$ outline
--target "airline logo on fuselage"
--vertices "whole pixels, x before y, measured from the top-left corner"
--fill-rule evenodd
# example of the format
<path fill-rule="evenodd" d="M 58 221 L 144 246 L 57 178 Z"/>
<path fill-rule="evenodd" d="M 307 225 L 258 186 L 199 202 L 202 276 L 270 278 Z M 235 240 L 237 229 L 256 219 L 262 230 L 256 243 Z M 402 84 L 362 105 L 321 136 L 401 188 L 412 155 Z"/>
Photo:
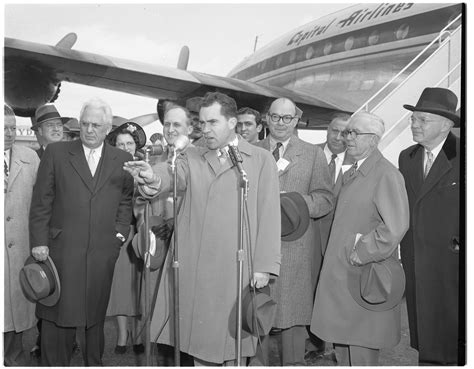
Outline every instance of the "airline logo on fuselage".
<path fill-rule="evenodd" d="M 300 31 L 293 35 L 287 45 L 288 46 L 292 45 L 299 46 L 303 41 L 308 40 L 316 36 L 325 34 L 332 25 L 337 26 L 342 30 L 347 27 L 365 22 L 403 11 L 410 9 L 415 4 L 411 3 L 402 3 L 394 4 L 384 3 L 379 5 L 374 9 L 360 9 L 353 12 L 346 18 L 339 21 L 338 22 L 336 17 L 326 24 L 322 25 L 316 25 L 309 31 Z"/>

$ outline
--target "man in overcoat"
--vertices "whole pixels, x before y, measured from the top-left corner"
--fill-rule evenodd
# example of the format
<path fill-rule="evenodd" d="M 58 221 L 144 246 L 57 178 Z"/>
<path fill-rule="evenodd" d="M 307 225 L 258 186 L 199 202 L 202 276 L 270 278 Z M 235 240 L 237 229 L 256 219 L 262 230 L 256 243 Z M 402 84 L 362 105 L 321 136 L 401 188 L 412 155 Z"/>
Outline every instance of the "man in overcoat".
<path fill-rule="evenodd" d="M 380 118 L 370 113 L 360 112 L 351 117 L 345 134 L 348 154 L 356 161 L 344 174 L 344 183 L 339 194 L 330 236 L 317 288 L 311 326 L 311 331 L 323 340 L 334 343 L 338 365 L 378 365 L 379 349 L 396 346 L 400 339 L 400 303 L 385 311 L 373 311 L 359 305 L 350 294 L 348 282 L 351 265 L 359 266 L 384 260 L 390 257 L 396 257 L 398 245 L 408 228 L 409 209 L 407 196 L 402 175 L 389 161 L 385 159 L 377 148 L 378 143 L 384 132 L 384 124 Z"/>
<path fill-rule="evenodd" d="M 38 260 L 44 260 L 48 254 L 56 265 L 61 283 L 61 295 L 57 304 L 51 307 L 37 304 L 36 315 L 42 319 L 41 359 L 43 365 L 58 366 L 67 366 L 70 362 L 77 327 L 85 327 L 85 344 L 82 350 L 86 366 L 100 366 L 104 347 L 104 335 L 103 328 L 115 264 L 122 244 L 128 236 L 132 213 L 133 178 L 123 170 L 123 163 L 131 159 L 131 155 L 104 142 L 112 126 L 112 113 L 110 108 L 103 100 L 93 99 L 84 104 L 80 114 L 80 140 L 58 143 L 47 146 L 42 158 L 34 190 L 30 214 L 30 244 L 33 256 Z"/>
<path fill-rule="evenodd" d="M 304 142 L 294 135 L 294 129 L 299 119 L 295 105 L 291 100 L 284 98 L 279 98 L 272 103 L 267 116 L 267 121 L 270 132 L 269 136 L 255 145 L 272 152 L 278 168 L 279 185 L 280 191 L 297 192 L 301 194 L 305 200 L 311 219 L 309 227 L 302 237 L 294 241 L 281 241 L 282 255 L 282 263 L 280 275 L 275 284 L 270 284 L 272 297 L 277 303 L 277 310 L 274 327 L 282 329 L 282 365 L 304 365 L 305 343 L 307 335 L 305 326 L 310 324 L 313 304 L 314 290 L 313 281 L 317 279 L 314 272 L 320 266 L 322 255 L 321 250 L 315 250 L 316 241 L 319 236 L 318 226 L 315 219 L 328 214 L 334 206 L 334 197 L 332 191 L 332 183 L 324 154 L 320 147 Z M 268 365 L 268 337 L 264 339 L 263 354 L 263 361 L 259 365 Z M 315 254 L 320 260 L 314 260 Z"/>
<path fill-rule="evenodd" d="M 8 366 L 29 365 L 23 351 L 22 340 L 23 332 L 33 327 L 36 321 L 35 314 L 35 304 L 27 300 L 21 288 L 19 280 L 20 271 L 30 253 L 28 231 L 28 218 L 33 188 L 36 178 L 39 161 L 37 154 L 31 149 L 15 144 L 16 132 L 16 123 L 14 113 L 10 106 L 4 105 L 4 191 L 5 195 L 4 212 L 4 364 Z"/>
<path fill-rule="evenodd" d="M 190 147 L 177 159 L 178 189 L 184 192 L 178 218 L 178 226 L 180 341 L 180 350 L 193 356 L 195 365 L 235 364 L 236 354 L 236 336 L 237 258 L 239 226 L 239 190 L 240 176 L 227 154 L 227 145 L 237 146 L 243 160 L 242 165 L 248 176 L 249 188 L 247 203 L 248 213 L 248 238 L 244 235 L 246 251 L 243 271 L 244 287 L 253 284 L 258 288 L 267 286 L 271 275 L 278 276 L 280 267 L 280 231 L 281 225 L 279 195 L 276 165 L 269 153 L 250 144 L 235 134 L 237 106 L 233 99 L 221 93 L 208 93 L 201 102 L 200 115 L 203 136 L 207 147 Z M 171 292 L 172 270 L 169 259 L 165 262 L 162 285 L 159 290 L 152 322 L 151 340 L 174 346 L 173 311 Z M 148 196 L 158 196 L 171 190 L 171 172 L 167 163 L 158 163 L 153 168 L 143 162 L 129 162 L 126 167 L 140 184 L 141 193 Z M 242 331 L 242 357 L 255 356 L 257 337 Z M 252 255 L 253 273 L 248 266 L 250 261 L 248 255 Z"/>
<path fill-rule="evenodd" d="M 401 253 L 403 265 L 407 275 L 407 283 L 406 294 L 411 346 L 419 351 L 419 364 L 444 365 L 463 365 L 465 358 L 465 341 L 460 324 L 465 324 L 465 319 L 459 319 L 459 300 L 464 292 L 459 287 L 459 279 L 464 265 L 460 262 L 460 250 L 463 246 L 460 237 L 459 217 L 462 212 L 460 206 L 460 139 L 450 132 L 452 126 L 459 127 L 460 119 L 456 113 L 457 97 L 452 91 L 442 88 L 425 88 L 416 106 L 404 105 L 406 109 L 412 111 L 411 124 L 413 139 L 417 144 L 402 151 L 399 158 L 399 167 L 404 177 L 410 205 L 410 228 L 401 244 Z"/>

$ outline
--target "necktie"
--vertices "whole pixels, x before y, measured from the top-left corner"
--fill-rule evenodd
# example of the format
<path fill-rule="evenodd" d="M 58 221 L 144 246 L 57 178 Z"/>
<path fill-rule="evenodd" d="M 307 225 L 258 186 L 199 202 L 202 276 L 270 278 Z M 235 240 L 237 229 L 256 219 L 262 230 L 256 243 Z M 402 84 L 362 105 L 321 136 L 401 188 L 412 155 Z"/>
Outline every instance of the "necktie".
<path fill-rule="evenodd" d="M 433 164 L 433 153 L 430 151 L 426 151 L 427 159 L 424 172 L 424 178 L 425 180 Z"/>
<path fill-rule="evenodd" d="M 227 160 L 227 151 L 223 148 L 221 148 L 217 150 L 217 154 L 220 164 L 223 165 Z"/>
<path fill-rule="evenodd" d="M 4 192 L 6 193 L 8 185 L 8 181 L 9 171 L 8 161 L 6 152 L 4 152 Z"/>
<path fill-rule="evenodd" d="M 94 156 L 95 150 L 90 150 L 90 152 L 88 156 L 87 161 L 92 175 L 94 177 L 97 166 Z"/>
<path fill-rule="evenodd" d="M 331 160 L 328 166 L 331 178 L 332 183 L 334 184 L 335 182 L 335 174 L 336 166 L 335 159 L 337 158 L 337 154 L 333 154 L 332 153 Z"/>
<path fill-rule="evenodd" d="M 343 178 L 343 184 L 344 184 L 351 180 L 354 176 L 357 170 L 358 166 L 357 162 L 356 162 L 344 173 Z"/>
<path fill-rule="evenodd" d="M 277 163 L 280 158 L 280 148 L 282 145 L 282 143 L 281 142 L 277 142 L 276 147 L 273 151 L 272 154 L 275 159 L 275 160 Z"/>

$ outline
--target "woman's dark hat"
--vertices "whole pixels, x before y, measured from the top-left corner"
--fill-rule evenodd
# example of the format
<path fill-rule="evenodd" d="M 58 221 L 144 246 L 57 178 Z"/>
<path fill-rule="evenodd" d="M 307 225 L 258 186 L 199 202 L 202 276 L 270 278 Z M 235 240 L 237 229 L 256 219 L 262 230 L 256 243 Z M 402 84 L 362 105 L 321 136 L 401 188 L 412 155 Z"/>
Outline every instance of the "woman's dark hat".
<path fill-rule="evenodd" d="M 285 193 L 281 193 L 280 196 L 281 220 L 281 241 L 293 241 L 302 237 L 308 228 L 310 219 L 308 207 L 302 195 L 296 192 L 289 192 Z"/>
<path fill-rule="evenodd" d="M 27 298 L 33 302 L 41 303 L 46 306 L 54 306 L 60 298 L 61 288 L 59 276 L 56 268 L 52 260 L 49 256 L 44 262 L 37 261 L 31 256 L 26 259 L 24 267 L 20 271 L 20 284 Z"/>
<path fill-rule="evenodd" d="M 447 118 L 454 122 L 454 126 L 459 128 L 460 122 L 460 117 L 456 114 L 456 110 L 458 99 L 456 95 L 451 90 L 444 88 L 425 88 L 418 101 L 416 106 L 406 104 L 402 106 L 408 110 L 413 111 L 426 112 L 442 116 Z"/>
<path fill-rule="evenodd" d="M 129 121 L 119 126 L 109 133 L 106 138 L 107 142 L 112 145 L 115 146 L 116 139 L 119 134 L 129 133 L 132 137 L 137 138 L 138 143 L 136 148 L 137 150 L 145 146 L 147 138 L 145 133 L 142 127 L 136 123 Z"/>
<path fill-rule="evenodd" d="M 384 311 L 392 309 L 401 302 L 405 288 L 405 275 L 400 262 L 393 257 L 387 259 L 379 262 L 375 262 L 360 266 L 350 266 L 348 273 L 348 288 L 351 295 L 356 302 L 361 306 L 372 311 Z"/>

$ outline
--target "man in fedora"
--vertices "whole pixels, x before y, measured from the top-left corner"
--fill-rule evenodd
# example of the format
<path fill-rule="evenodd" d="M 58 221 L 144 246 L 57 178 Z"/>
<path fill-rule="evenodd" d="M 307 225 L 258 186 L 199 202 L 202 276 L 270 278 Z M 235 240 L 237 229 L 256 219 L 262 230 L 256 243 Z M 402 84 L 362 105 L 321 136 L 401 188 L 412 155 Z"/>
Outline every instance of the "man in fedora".
<path fill-rule="evenodd" d="M 104 323 L 115 264 L 122 245 L 129 235 L 132 211 L 133 178 L 122 169 L 124 162 L 133 159 L 130 154 L 103 142 L 112 125 L 112 113 L 109 105 L 99 99 L 92 99 L 83 105 L 80 115 L 80 140 L 56 143 L 47 146 L 42 158 L 33 192 L 30 214 L 30 245 L 33 257 L 41 262 L 50 256 L 56 266 L 61 283 L 61 294 L 58 302 L 53 306 L 36 305 L 36 315 L 42 320 L 41 343 L 41 364 L 48 366 L 68 366 L 71 359 L 76 329 L 85 329 L 85 342 L 81 349 L 86 366 L 101 366 L 104 347 Z"/>
<path fill-rule="evenodd" d="M 37 132 L 38 141 L 41 146 L 36 152 L 41 160 L 41 158 L 47 145 L 53 143 L 63 141 L 63 134 L 64 124 L 72 118 L 61 117 L 55 106 L 52 104 L 48 103 L 37 108 L 35 115 L 35 123 L 32 127 L 33 131 Z"/>
<path fill-rule="evenodd" d="M 463 268 L 460 252 L 464 246 L 460 232 L 459 220 L 461 211 L 460 202 L 460 140 L 451 131 L 451 127 L 460 127 L 460 117 L 456 114 L 457 98 L 453 91 L 443 88 L 426 88 L 422 93 L 416 106 L 403 105 L 413 113 L 410 118 L 413 140 L 418 143 L 402 151 L 399 158 L 399 167 L 405 179 L 410 206 L 410 228 L 401 244 L 401 255 L 404 268 L 407 274 L 407 287 L 406 294 L 411 346 L 419 351 L 419 362 L 435 365 L 464 365 L 465 338 L 461 335 L 459 316 L 459 300 L 465 292 L 459 288 L 459 278 Z"/>
<path fill-rule="evenodd" d="M 344 177 L 336 208 L 330 235 L 317 288 L 311 326 L 311 331 L 325 341 L 334 343 L 338 365 L 378 365 L 379 349 L 393 347 L 400 341 L 400 307 L 402 294 L 398 294 L 398 300 L 394 304 L 389 294 L 378 300 L 382 304 L 371 309 L 355 300 L 348 286 L 352 276 L 352 268 L 362 268 L 368 264 L 381 262 L 390 258 L 396 259 L 398 245 L 408 228 L 409 207 L 403 178 L 400 173 L 389 161 L 385 159 L 377 148 L 378 143 L 384 132 L 384 122 L 373 113 L 359 112 L 352 116 L 346 130 L 342 133 L 346 140 L 347 152 L 355 161 L 353 165 L 343 165 Z M 400 285 L 400 281 L 388 280 L 389 284 Z M 368 291 L 369 297 L 378 291 Z"/>
<path fill-rule="evenodd" d="M 270 133 L 268 137 L 256 144 L 272 153 L 278 168 L 280 191 L 300 193 L 304 199 L 304 204 L 308 209 L 311 218 L 309 226 L 300 238 L 288 241 L 282 238 L 281 246 L 282 252 L 282 262 L 280 276 L 275 283 L 270 285 L 272 296 L 278 307 L 274 327 L 281 329 L 282 341 L 282 365 L 305 365 L 305 345 L 307 336 L 306 325 L 310 324 L 313 304 L 314 284 L 314 270 L 320 262 L 321 256 L 321 250 L 315 250 L 315 241 L 319 237 L 318 229 L 315 219 L 324 216 L 332 210 L 334 203 L 334 197 L 332 191 L 332 184 L 324 154 L 320 147 L 310 144 L 299 139 L 295 134 L 295 128 L 302 113 L 290 99 L 280 98 L 273 101 L 267 114 L 267 122 Z M 268 337 L 263 339 L 262 352 L 253 364 L 262 365 L 268 365 Z M 319 255 L 319 261 L 314 260 L 313 255 Z"/>
<path fill-rule="evenodd" d="M 28 365 L 23 351 L 22 340 L 23 332 L 33 327 L 36 323 L 34 303 L 27 300 L 20 287 L 19 273 L 25 261 L 30 253 L 28 231 L 28 218 L 33 188 L 39 164 L 39 160 L 34 151 L 26 147 L 15 144 L 16 134 L 16 120 L 13 110 L 6 104 L 4 110 L 4 204 L 4 332 L 4 364 L 9 366 L 18 365 Z"/>

